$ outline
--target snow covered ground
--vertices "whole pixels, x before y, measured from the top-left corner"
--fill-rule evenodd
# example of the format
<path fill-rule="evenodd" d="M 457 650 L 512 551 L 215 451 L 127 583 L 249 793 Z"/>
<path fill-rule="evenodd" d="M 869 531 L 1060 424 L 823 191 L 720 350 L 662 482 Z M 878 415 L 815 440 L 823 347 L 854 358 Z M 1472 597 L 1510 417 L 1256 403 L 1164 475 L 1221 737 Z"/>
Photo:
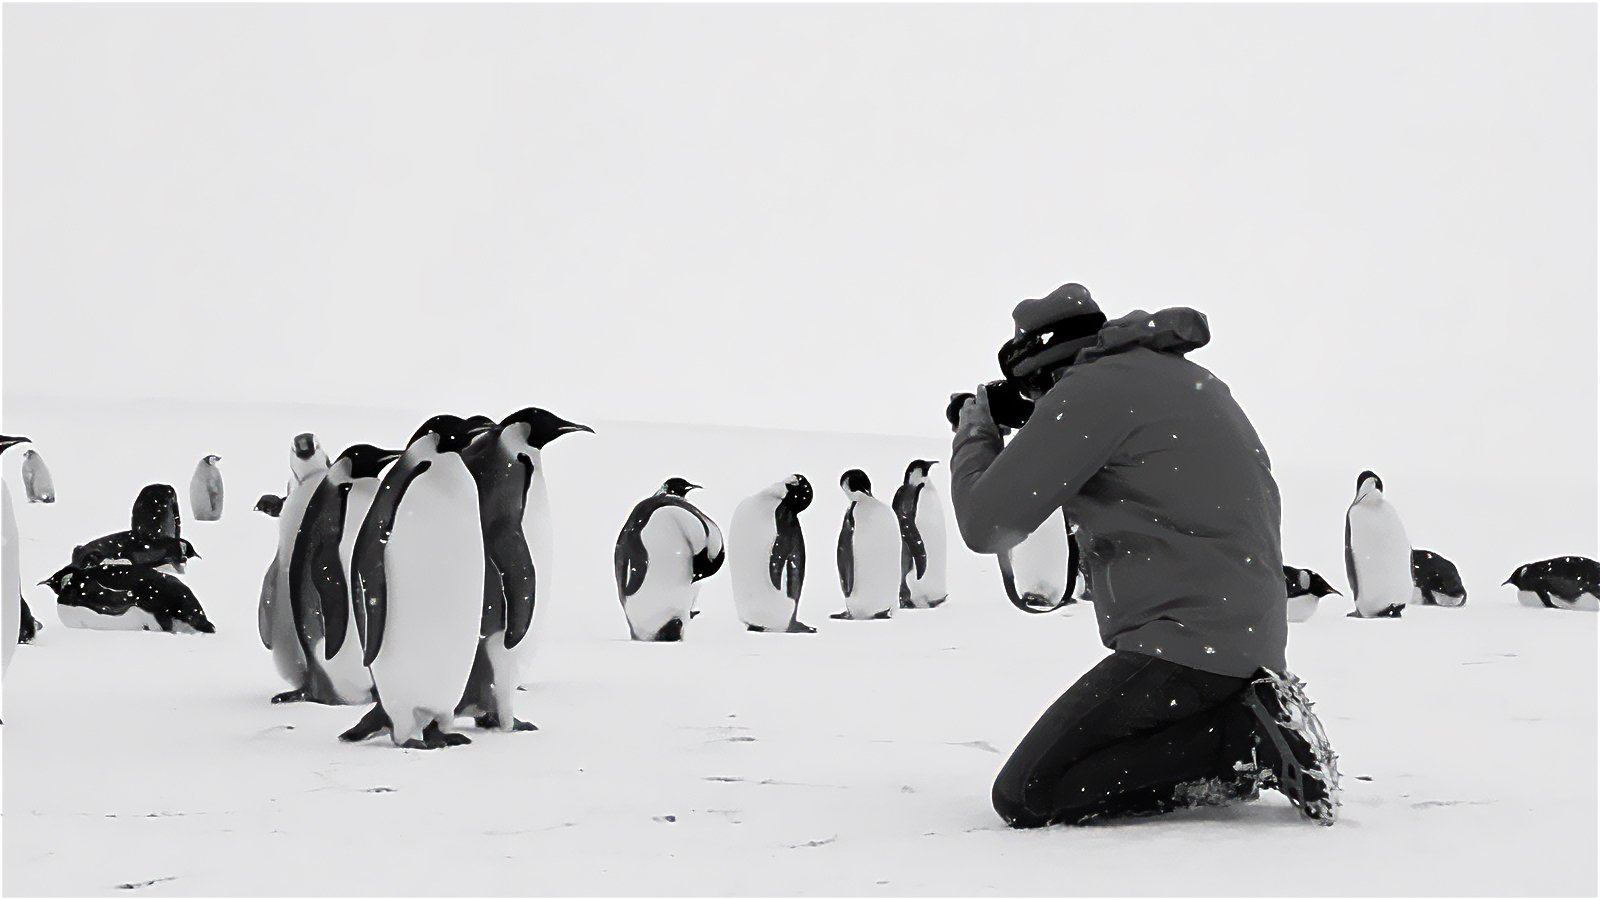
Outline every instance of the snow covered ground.
<path fill-rule="evenodd" d="M 260 493 L 282 491 L 289 437 L 313 429 L 331 452 L 358 441 L 397 445 L 430 410 L 61 404 L 7 396 L 4 430 L 32 436 L 54 471 L 60 502 L 20 506 L 25 592 L 45 626 L 35 646 L 20 648 L 4 684 L 4 892 L 10 895 L 220 895 L 819 894 L 823 895 L 1074 894 L 1594 894 L 1596 890 L 1596 615 L 1520 608 L 1502 582 L 1514 564 L 1541 555 L 1594 552 L 1592 490 L 1574 510 L 1513 509 L 1509 488 L 1482 485 L 1486 521 L 1461 524 L 1427 508 L 1468 487 L 1445 476 L 1390 492 L 1412 524 L 1413 540 L 1458 561 L 1472 597 L 1464 610 L 1410 609 L 1400 621 L 1351 621 L 1341 598 L 1291 630 L 1290 663 L 1308 682 L 1346 773 L 1343 819 L 1331 830 L 1305 824 L 1276 793 L 1248 807 L 1188 812 L 1129 824 L 1010 832 L 989 809 L 989 783 L 1011 747 L 1054 696 L 1102 655 L 1090 608 L 1030 618 L 1005 604 L 993 560 L 955 550 L 948 606 L 860 624 L 827 619 L 842 603 L 831 557 L 844 502 L 835 485 L 845 467 L 866 468 L 886 497 L 912 456 L 945 457 L 945 440 L 593 422 L 600 434 L 565 437 L 545 453 L 562 554 L 540 659 L 518 713 L 541 727 L 535 734 L 473 734 L 472 746 L 440 752 L 399 751 L 383 739 L 352 747 L 334 739 L 362 710 L 267 703 L 283 687 L 256 636 L 255 607 L 277 522 L 249 510 Z M 723 525 L 742 496 L 797 470 L 814 480 L 819 498 L 803 516 L 812 557 L 801 617 L 821 629 L 813 636 L 748 635 L 734 619 L 726 572 L 708 582 L 686 643 L 631 644 L 611 585 L 610 550 L 628 508 L 672 474 L 707 485 L 696 500 Z M 165 480 L 185 495 L 195 461 L 218 452 L 229 492 L 222 522 L 184 522 L 201 555 L 187 577 L 219 630 L 213 637 L 90 632 L 63 628 L 41 580 L 65 562 L 73 543 L 127 527 L 128 508 L 141 485 Z M 1277 451 L 1289 562 L 1316 567 L 1341 589 L 1340 518 L 1360 463 L 1316 468 Z M 19 497 L 14 453 L 4 475 Z"/>

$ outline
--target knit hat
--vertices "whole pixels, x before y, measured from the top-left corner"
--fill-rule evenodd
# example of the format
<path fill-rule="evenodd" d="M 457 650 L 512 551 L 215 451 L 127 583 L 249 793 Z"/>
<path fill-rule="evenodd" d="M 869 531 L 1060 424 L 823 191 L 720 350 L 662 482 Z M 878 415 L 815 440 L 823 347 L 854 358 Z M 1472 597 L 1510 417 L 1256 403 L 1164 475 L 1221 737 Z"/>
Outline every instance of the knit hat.
<path fill-rule="evenodd" d="M 1069 282 L 1042 298 L 1024 300 L 1013 309 L 1016 336 L 1002 347 L 999 357 L 1001 371 L 1010 379 L 1023 379 L 1043 371 L 1071 363 L 1079 352 L 1095 344 L 1100 329 L 1107 320 L 1091 296 L 1089 290 L 1081 284 Z"/>

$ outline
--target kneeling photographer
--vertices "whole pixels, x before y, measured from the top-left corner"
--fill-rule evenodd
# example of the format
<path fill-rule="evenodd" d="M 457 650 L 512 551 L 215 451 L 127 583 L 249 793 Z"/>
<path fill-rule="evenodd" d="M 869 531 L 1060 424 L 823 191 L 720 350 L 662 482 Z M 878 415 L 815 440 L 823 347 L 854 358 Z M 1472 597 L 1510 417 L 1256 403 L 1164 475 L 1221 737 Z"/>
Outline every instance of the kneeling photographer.
<path fill-rule="evenodd" d="M 1285 671 L 1286 599 L 1281 569 L 1279 493 L 1258 435 L 1221 380 L 1183 356 L 1209 343 L 1207 318 L 1193 309 L 1138 310 L 1109 323 L 1083 285 L 1067 284 L 1041 299 L 1024 300 L 1013 311 L 1015 334 L 998 356 L 1004 381 L 952 399 L 951 497 L 962 538 L 975 553 L 996 554 L 1011 549 L 1062 508 L 1077 527 L 1102 641 L 1112 652 L 1049 706 L 1003 767 L 992 790 L 995 809 L 1013 827 L 1031 827 L 1253 799 L 1261 786 L 1282 790 L 1309 819 L 1332 825 L 1337 807 L 1338 768 L 1300 682 Z M 1008 445 L 1002 429 L 1016 429 Z"/>

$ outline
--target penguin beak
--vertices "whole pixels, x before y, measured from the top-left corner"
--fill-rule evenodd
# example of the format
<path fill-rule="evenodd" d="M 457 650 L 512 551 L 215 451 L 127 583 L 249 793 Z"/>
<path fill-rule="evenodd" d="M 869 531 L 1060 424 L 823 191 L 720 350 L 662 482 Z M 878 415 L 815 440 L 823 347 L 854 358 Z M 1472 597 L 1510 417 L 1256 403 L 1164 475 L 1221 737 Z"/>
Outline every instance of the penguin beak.
<path fill-rule="evenodd" d="M 493 422 L 487 423 L 479 423 L 470 425 L 467 430 L 468 435 L 472 437 L 477 437 L 497 427 Z"/>
<path fill-rule="evenodd" d="M 0 452 L 17 444 L 26 443 L 32 443 L 30 438 L 22 436 L 0 436 Z"/>
<path fill-rule="evenodd" d="M 558 427 L 557 434 L 566 434 L 576 432 L 584 432 L 593 434 L 594 430 L 590 427 L 582 424 L 568 422 Z"/>
<path fill-rule="evenodd" d="M 703 486 L 696 484 L 690 484 L 686 485 L 686 490 L 690 490 L 703 489 Z"/>
<path fill-rule="evenodd" d="M 1507 580 L 1503 582 L 1501 586 L 1505 586 L 1513 584 L 1511 579 L 1507 579 Z"/>
<path fill-rule="evenodd" d="M 402 456 L 404 452 L 403 450 L 385 450 L 380 453 L 379 457 L 381 465 L 386 465 L 396 460 Z"/>

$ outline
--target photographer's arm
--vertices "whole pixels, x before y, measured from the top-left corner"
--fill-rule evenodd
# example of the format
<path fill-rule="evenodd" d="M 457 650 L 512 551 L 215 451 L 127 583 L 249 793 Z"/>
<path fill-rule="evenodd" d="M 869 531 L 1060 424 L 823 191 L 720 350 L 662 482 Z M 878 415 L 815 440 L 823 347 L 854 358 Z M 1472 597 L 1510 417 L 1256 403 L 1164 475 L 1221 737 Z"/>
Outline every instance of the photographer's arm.
<path fill-rule="evenodd" d="M 992 554 L 1009 550 L 1038 528 L 1108 462 L 1128 434 L 1129 422 L 1111 413 L 1113 389 L 1091 383 L 1099 380 L 1088 371 L 1072 373 L 1040 401 L 1034 414 L 1006 446 L 990 414 L 982 391 L 962 408 L 951 456 L 951 496 L 957 523 L 964 542 L 973 552 Z"/>

